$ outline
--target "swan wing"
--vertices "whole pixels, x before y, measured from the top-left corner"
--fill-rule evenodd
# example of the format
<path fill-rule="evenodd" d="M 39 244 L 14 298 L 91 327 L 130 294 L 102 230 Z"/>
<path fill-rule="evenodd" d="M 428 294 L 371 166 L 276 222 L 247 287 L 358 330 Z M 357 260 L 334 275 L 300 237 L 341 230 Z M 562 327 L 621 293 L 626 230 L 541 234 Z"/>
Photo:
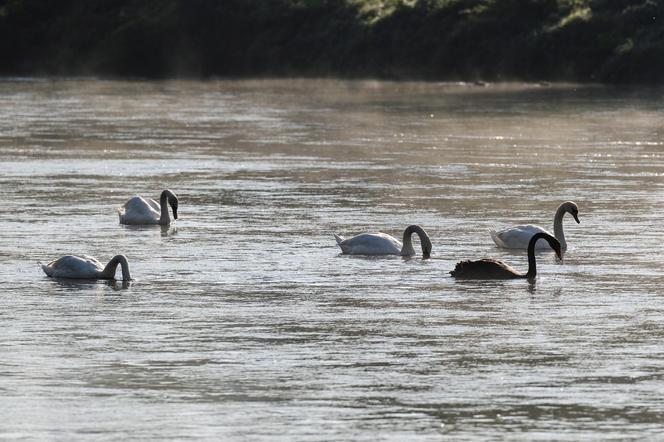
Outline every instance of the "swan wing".
<path fill-rule="evenodd" d="M 161 211 L 161 207 L 159 203 L 158 203 L 153 199 L 146 199 L 147 202 L 154 211 L 159 212 Z"/>
<path fill-rule="evenodd" d="M 59 278 L 72 278 L 93 279 L 97 278 L 104 268 L 100 262 L 94 258 L 86 255 L 79 256 L 69 255 L 65 255 L 41 267 L 48 276 Z"/>
<path fill-rule="evenodd" d="M 335 235 L 338 244 L 344 254 L 359 255 L 400 255 L 402 246 L 400 242 L 393 237 L 383 233 L 365 233 L 344 239 Z"/>
<path fill-rule="evenodd" d="M 501 261 L 493 259 L 481 259 L 473 261 L 468 260 L 457 263 L 454 270 L 449 273 L 454 277 L 460 279 L 510 279 L 520 277 L 520 274 L 512 267 Z"/>
<path fill-rule="evenodd" d="M 160 205 L 153 200 L 147 200 L 139 196 L 135 196 L 127 201 L 119 210 L 120 224 L 158 224 L 161 215 L 160 212 Z"/>
<path fill-rule="evenodd" d="M 530 240 L 533 235 L 540 232 L 549 233 L 540 226 L 528 224 L 529 225 L 519 225 L 503 229 L 498 231 L 493 230 L 489 231 L 494 242 L 498 247 L 518 249 L 526 249 Z M 546 241 L 541 240 L 536 243 L 536 248 L 541 248 L 545 247 Z"/>

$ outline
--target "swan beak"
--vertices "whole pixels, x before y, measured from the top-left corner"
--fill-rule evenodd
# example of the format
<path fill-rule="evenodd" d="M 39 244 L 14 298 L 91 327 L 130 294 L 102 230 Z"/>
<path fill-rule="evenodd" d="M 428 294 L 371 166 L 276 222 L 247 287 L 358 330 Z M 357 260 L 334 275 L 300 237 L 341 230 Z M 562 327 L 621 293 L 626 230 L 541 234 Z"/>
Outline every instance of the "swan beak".
<path fill-rule="evenodd" d="M 580 221 L 578 217 L 578 214 L 574 213 L 572 213 L 572 215 L 577 223 L 578 224 L 580 224 Z"/>
<path fill-rule="evenodd" d="M 423 259 L 429 259 L 431 254 L 431 245 L 429 244 L 423 248 Z"/>
<path fill-rule="evenodd" d="M 173 216 L 176 221 L 178 219 L 177 212 L 177 207 L 173 208 Z"/>

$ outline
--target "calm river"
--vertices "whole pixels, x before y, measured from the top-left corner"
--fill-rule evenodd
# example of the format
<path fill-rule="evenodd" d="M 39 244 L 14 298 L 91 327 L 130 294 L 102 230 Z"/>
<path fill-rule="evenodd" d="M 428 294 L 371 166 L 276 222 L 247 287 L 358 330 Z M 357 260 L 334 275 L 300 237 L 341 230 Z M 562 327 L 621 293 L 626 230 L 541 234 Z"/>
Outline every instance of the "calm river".
<path fill-rule="evenodd" d="M 568 85 L 476 85 L 429 83 L 306 81 L 119 82 L 90 80 L 7 79 L 0 81 L 0 177 L 3 201 L 0 213 L 0 439 L 72 440 L 183 439 L 291 441 L 462 440 L 595 440 L 662 437 L 664 423 L 664 90 Z M 447 274 L 460 259 L 496 257 L 526 271 L 525 253 L 495 248 L 488 230 L 531 221 L 552 230 L 553 211 L 566 199 L 579 204 L 581 225 L 565 217 L 568 250 L 561 264 L 550 251 L 539 253 L 537 282 L 457 282 Z M 399 237 L 408 224 L 421 224 L 433 241 L 432 259 L 342 257 L 333 237 L 379 230 Z M 37 264 L 69 253 L 94 255 L 104 263 L 117 253 L 127 254 L 135 280 L 131 284 L 59 281 L 47 278 Z M 116 208 L 136 194 L 157 199 L 163 188 L 170 188 L 180 197 L 179 220 L 169 228 L 119 226 Z"/>

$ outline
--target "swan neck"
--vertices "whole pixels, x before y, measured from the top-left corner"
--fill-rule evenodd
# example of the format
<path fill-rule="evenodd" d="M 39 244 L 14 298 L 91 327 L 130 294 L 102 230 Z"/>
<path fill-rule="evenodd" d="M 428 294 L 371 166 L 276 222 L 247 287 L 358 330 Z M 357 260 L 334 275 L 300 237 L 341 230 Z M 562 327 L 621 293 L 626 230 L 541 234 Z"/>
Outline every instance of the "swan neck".
<path fill-rule="evenodd" d="M 121 264 L 123 279 L 124 281 L 128 281 L 132 279 L 130 274 L 129 265 L 127 259 L 123 256 L 121 256 L 120 264 Z"/>
<path fill-rule="evenodd" d="M 556 239 L 560 242 L 562 247 L 566 249 L 566 244 L 565 237 L 563 229 L 563 220 L 566 210 L 562 205 L 557 210 L 554 219 L 554 235 Z"/>
<path fill-rule="evenodd" d="M 160 207 L 161 213 L 159 221 L 159 224 L 166 225 L 170 224 L 170 215 L 168 209 L 168 191 L 164 190 L 160 197 Z"/>
<path fill-rule="evenodd" d="M 404 230 L 403 239 L 403 243 L 402 247 L 401 252 L 400 251 L 401 256 L 411 256 L 415 254 L 415 251 L 412 244 L 412 232 L 409 232 L 407 228 L 405 232 Z"/>
<path fill-rule="evenodd" d="M 561 248 L 559 241 L 547 233 L 541 232 L 532 236 L 529 242 L 527 251 L 528 257 L 528 271 L 523 277 L 530 279 L 535 277 L 537 272 L 536 268 L 535 247 L 536 244 L 539 239 L 543 239 L 547 241 L 549 245 L 556 253 L 559 259 L 562 259 Z"/>
<path fill-rule="evenodd" d="M 543 235 L 539 233 L 532 237 L 529 243 L 527 251 L 528 261 L 528 271 L 524 276 L 529 279 L 534 278 L 537 272 L 536 265 L 535 250 L 535 246 L 539 238 L 543 237 Z"/>
<path fill-rule="evenodd" d="M 103 271 L 104 277 L 111 279 L 115 279 L 116 268 L 120 263 L 122 271 L 123 280 L 127 281 L 131 279 L 128 261 L 124 255 L 117 255 L 112 258 L 106 266 Z"/>
<path fill-rule="evenodd" d="M 429 258 L 432 246 L 430 239 L 428 235 L 424 229 L 419 226 L 415 225 L 410 225 L 404 232 L 403 241 L 403 245 L 401 253 L 402 256 L 411 256 L 415 254 L 415 251 L 412 244 L 412 233 L 416 233 L 418 235 L 422 249 L 423 258 Z"/>

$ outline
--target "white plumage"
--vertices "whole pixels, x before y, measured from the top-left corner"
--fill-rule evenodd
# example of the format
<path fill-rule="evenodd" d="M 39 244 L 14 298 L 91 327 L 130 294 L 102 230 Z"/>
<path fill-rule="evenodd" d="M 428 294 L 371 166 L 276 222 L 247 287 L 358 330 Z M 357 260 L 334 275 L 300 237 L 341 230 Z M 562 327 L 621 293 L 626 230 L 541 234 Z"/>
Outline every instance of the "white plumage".
<path fill-rule="evenodd" d="M 344 254 L 359 255 L 401 255 L 402 243 L 392 236 L 384 233 L 364 233 L 345 239 L 335 234 L 335 238 L 339 246 Z"/>
<path fill-rule="evenodd" d="M 490 230 L 491 237 L 498 247 L 516 249 L 527 249 L 531 237 L 537 233 L 546 233 L 550 235 L 552 234 L 538 225 L 527 224 L 514 226 L 497 231 Z M 574 202 L 568 201 L 561 204 L 558 208 L 554 217 L 554 232 L 553 236 L 559 241 L 563 249 L 567 248 L 562 222 L 565 213 L 569 213 L 573 216 L 577 223 L 580 223 L 578 216 L 578 207 Z M 536 242 L 536 249 L 545 249 L 550 248 L 549 244 L 545 241 L 541 239 Z"/>
<path fill-rule="evenodd" d="M 124 255 L 117 255 L 104 267 L 96 258 L 84 255 L 79 256 L 71 255 L 66 255 L 46 264 L 40 264 L 43 270 L 47 276 L 57 278 L 92 279 L 115 279 L 115 271 L 119 263 L 122 267 L 123 280 L 131 280 L 128 262 Z"/>
<path fill-rule="evenodd" d="M 171 221 L 168 209 L 169 203 L 173 211 L 173 218 L 177 219 L 178 200 L 175 194 L 169 190 L 164 190 L 161 195 L 159 203 L 152 199 L 147 199 L 140 196 L 131 197 L 118 211 L 120 224 L 135 225 L 148 225 L 152 224 L 169 225 Z"/>
<path fill-rule="evenodd" d="M 413 233 L 418 234 L 422 248 L 423 258 L 429 258 L 432 246 L 429 236 L 424 229 L 416 225 L 411 225 L 406 228 L 403 235 L 403 244 L 392 236 L 381 232 L 375 233 L 365 233 L 357 235 L 347 239 L 335 234 L 335 238 L 343 254 L 358 255 L 390 255 L 411 256 L 415 255 L 411 237 Z"/>

